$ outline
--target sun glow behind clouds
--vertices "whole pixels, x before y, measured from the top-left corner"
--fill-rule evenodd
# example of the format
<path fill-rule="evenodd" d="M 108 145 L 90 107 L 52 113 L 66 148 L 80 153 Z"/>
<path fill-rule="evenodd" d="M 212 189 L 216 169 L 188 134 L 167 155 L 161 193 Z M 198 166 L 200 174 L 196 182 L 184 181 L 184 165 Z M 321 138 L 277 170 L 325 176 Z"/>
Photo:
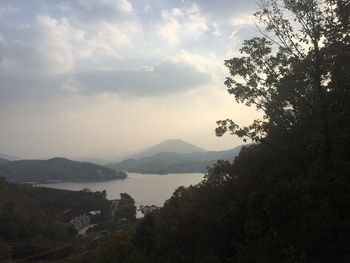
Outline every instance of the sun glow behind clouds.
<path fill-rule="evenodd" d="M 247 123 L 258 114 L 254 110 L 235 105 L 232 98 L 226 92 L 223 82 L 228 73 L 223 66 L 223 61 L 232 50 L 238 49 L 241 41 L 253 33 L 248 14 L 254 11 L 254 1 L 221 1 L 219 5 L 213 1 L 129 1 L 125 0 L 73 1 L 64 0 L 54 1 L 1 1 L 0 7 L 0 119 L 3 125 L 0 140 L 1 152 L 30 158 L 60 155 L 71 156 L 112 157 L 149 146 L 164 139 L 178 137 L 209 149 L 220 149 L 233 147 L 239 140 L 230 137 L 216 138 L 213 131 L 217 119 L 231 117 L 243 123 Z M 230 39 L 232 31 L 235 35 Z"/>

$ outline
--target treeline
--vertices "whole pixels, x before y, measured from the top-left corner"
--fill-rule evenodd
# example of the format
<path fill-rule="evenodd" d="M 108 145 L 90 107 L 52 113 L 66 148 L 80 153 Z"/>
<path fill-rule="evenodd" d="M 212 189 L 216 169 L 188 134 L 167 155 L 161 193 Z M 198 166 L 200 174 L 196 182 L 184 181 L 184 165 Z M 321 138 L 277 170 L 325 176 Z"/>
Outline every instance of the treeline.
<path fill-rule="evenodd" d="M 13 185 L 8 184 L 4 179 L 0 179 L 0 261 L 6 262 L 12 259 L 22 258 L 30 255 L 37 254 L 75 239 L 76 232 L 72 226 L 51 216 L 40 205 L 37 200 L 18 191 L 18 189 L 13 189 Z"/>
<path fill-rule="evenodd" d="M 225 61 L 231 75 L 225 82 L 229 92 L 239 102 L 254 106 L 263 111 L 265 117 L 246 127 L 241 127 L 231 120 L 218 121 L 217 136 L 228 132 L 258 143 L 242 150 L 234 162 L 220 161 L 209 170 L 204 181 L 198 185 L 187 188 L 180 187 L 166 203 L 162 209 L 146 216 L 134 231 L 119 233 L 98 252 L 101 262 L 215 262 L 238 262 L 243 263 L 262 262 L 350 262 L 350 86 L 350 2 L 343 0 L 307 0 L 289 1 L 268 0 L 262 2 L 261 10 L 255 16 L 266 28 L 261 31 L 264 36 L 245 41 L 241 50 L 242 56 Z"/>
<path fill-rule="evenodd" d="M 48 160 L 29 160 L 7 161 L 0 162 L 0 176 L 5 178 L 9 181 L 19 183 L 27 182 L 46 183 L 69 181 L 67 182 L 78 181 L 85 182 L 106 181 L 127 178 L 127 174 L 123 172 L 118 172 L 110 168 L 95 164 L 86 162 L 80 162 L 74 161 L 64 158 L 53 158 Z"/>
<path fill-rule="evenodd" d="M 276 153 L 265 145 L 255 145 L 244 149 L 234 162 L 218 162 L 208 173 L 205 181 L 196 186 L 178 188 L 162 209 L 145 217 L 134 231 L 119 233 L 99 251 L 102 262 L 164 262 L 211 262 L 350 262 L 350 216 L 349 212 L 350 198 L 350 180 L 348 176 L 350 168 L 331 171 L 332 173 L 315 170 L 310 172 L 299 166 L 288 158 Z"/>
<path fill-rule="evenodd" d="M 72 191 L 39 187 L 33 187 L 28 185 L 9 183 L 0 177 L 0 262 L 13 262 L 10 260 L 26 262 L 34 262 L 40 260 L 44 262 L 56 259 L 61 259 L 72 256 L 78 248 L 81 254 L 87 253 L 85 243 L 89 243 L 92 238 L 99 239 L 98 233 L 105 231 L 110 232 L 123 227 L 131 222 L 135 221 L 136 208 L 134 204 L 134 200 L 127 194 L 121 194 L 121 199 L 114 201 L 106 199 L 107 195 L 106 191 L 91 192 L 88 188 L 81 191 Z M 97 224 L 96 228 L 90 229 L 88 236 L 84 238 L 78 238 L 77 231 L 70 222 L 74 218 L 83 214 L 87 215 L 91 210 L 98 210 L 102 213 L 97 216 L 90 216 L 90 224 Z M 94 248 L 97 245 L 92 244 Z"/>

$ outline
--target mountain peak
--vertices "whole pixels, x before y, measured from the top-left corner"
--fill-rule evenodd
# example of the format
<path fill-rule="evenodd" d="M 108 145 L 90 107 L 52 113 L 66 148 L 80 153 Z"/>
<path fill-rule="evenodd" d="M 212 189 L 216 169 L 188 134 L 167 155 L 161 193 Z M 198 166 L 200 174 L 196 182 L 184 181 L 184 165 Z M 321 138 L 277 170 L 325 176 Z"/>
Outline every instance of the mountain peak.
<path fill-rule="evenodd" d="M 184 141 L 180 139 L 168 139 L 166 140 L 161 142 L 143 151 L 143 153 L 153 153 L 151 154 L 162 152 L 169 152 L 182 153 L 203 152 L 206 150 L 204 149 Z"/>
<path fill-rule="evenodd" d="M 177 139 L 168 139 L 161 142 L 141 152 L 127 157 L 136 159 L 144 157 L 151 156 L 158 153 L 166 152 L 183 153 L 203 152 L 207 151 L 204 149 L 184 141 L 176 138 Z"/>

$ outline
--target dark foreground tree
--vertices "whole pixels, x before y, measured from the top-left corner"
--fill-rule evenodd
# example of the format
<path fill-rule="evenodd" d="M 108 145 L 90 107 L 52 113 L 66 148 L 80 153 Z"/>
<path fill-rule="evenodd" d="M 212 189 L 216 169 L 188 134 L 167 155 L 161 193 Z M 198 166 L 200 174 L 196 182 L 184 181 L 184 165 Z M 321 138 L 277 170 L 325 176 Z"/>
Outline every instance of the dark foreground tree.
<path fill-rule="evenodd" d="M 261 2 L 261 10 L 254 15 L 266 27 L 261 32 L 263 36 L 245 41 L 241 50 L 242 56 L 225 61 L 225 65 L 229 68 L 231 76 L 227 78 L 225 83 L 229 93 L 234 95 L 237 102 L 244 103 L 248 106 L 253 105 L 263 112 L 263 120 L 256 120 L 249 127 L 240 127 L 231 120 L 218 121 L 217 135 L 221 136 L 228 131 L 245 139 L 267 143 L 279 150 L 282 154 L 288 154 L 302 162 L 307 157 L 309 161 L 320 160 L 327 166 L 331 165 L 330 161 L 339 154 L 350 156 L 350 152 L 344 149 L 344 143 L 349 143 L 349 119 L 347 113 L 349 109 L 349 58 L 350 54 L 349 45 L 349 2 L 344 0 L 267 0 Z M 344 141 L 340 141 L 338 136 L 345 131 L 347 136 L 341 136 Z"/>
<path fill-rule="evenodd" d="M 232 75 L 225 80 L 229 93 L 233 94 L 236 101 L 257 107 L 265 114 L 262 120 L 257 120 L 247 127 L 240 127 L 231 120 L 220 121 L 216 131 L 219 136 L 228 132 L 260 143 L 244 148 L 234 162 L 220 161 L 209 169 L 204 181 L 198 185 L 186 188 L 180 187 L 166 203 L 163 208 L 146 216 L 133 233 L 133 248 L 128 247 L 128 252 L 117 262 L 213 262 L 265 263 L 336 262 L 350 262 L 350 86 L 350 56 L 349 21 L 350 5 L 347 0 L 266 0 L 261 3 L 261 10 L 256 15 L 258 21 L 265 25 L 262 36 L 245 41 L 241 50 L 242 56 L 225 61 Z"/>
<path fill-rule="evenodd" d="M 116 219 L 129 220 L 131 221 L 136 219 L 136 211 L 135 202 L 133 198 L 129 195 L 126 193 L 121 193 L 121 198 L 119 201 L 117 209 L 115 216 Z"/>

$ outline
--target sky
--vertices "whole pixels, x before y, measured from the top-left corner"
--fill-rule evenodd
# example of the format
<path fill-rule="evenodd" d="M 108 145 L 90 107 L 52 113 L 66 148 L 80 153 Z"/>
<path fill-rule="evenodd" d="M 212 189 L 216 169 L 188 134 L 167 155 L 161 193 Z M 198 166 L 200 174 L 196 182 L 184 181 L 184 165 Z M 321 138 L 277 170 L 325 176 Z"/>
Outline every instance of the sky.
<path fill-rule="evenodd" d="M 231 118 L 239 124 L 248 124 L 260 114 L 255 109 L 237 104 L 232 96 L 227 93 L 224 81 L 229 74 L 224 65 L 224 60 L 240 55 L 239 49 L 243 41 L 257 35 L 252 14 L 259 9 L 255 0 L 76 0 L 0 0 L 0 152 L 25 158 L 47 158 L 56 156 L 111 159 L 139 151 L 170 138 L 179 138 L 209 150 L 229 149 L 242 143 L 240 139 L 229 135 L 219 138 L 215 136 L 216 120 Z"/>

